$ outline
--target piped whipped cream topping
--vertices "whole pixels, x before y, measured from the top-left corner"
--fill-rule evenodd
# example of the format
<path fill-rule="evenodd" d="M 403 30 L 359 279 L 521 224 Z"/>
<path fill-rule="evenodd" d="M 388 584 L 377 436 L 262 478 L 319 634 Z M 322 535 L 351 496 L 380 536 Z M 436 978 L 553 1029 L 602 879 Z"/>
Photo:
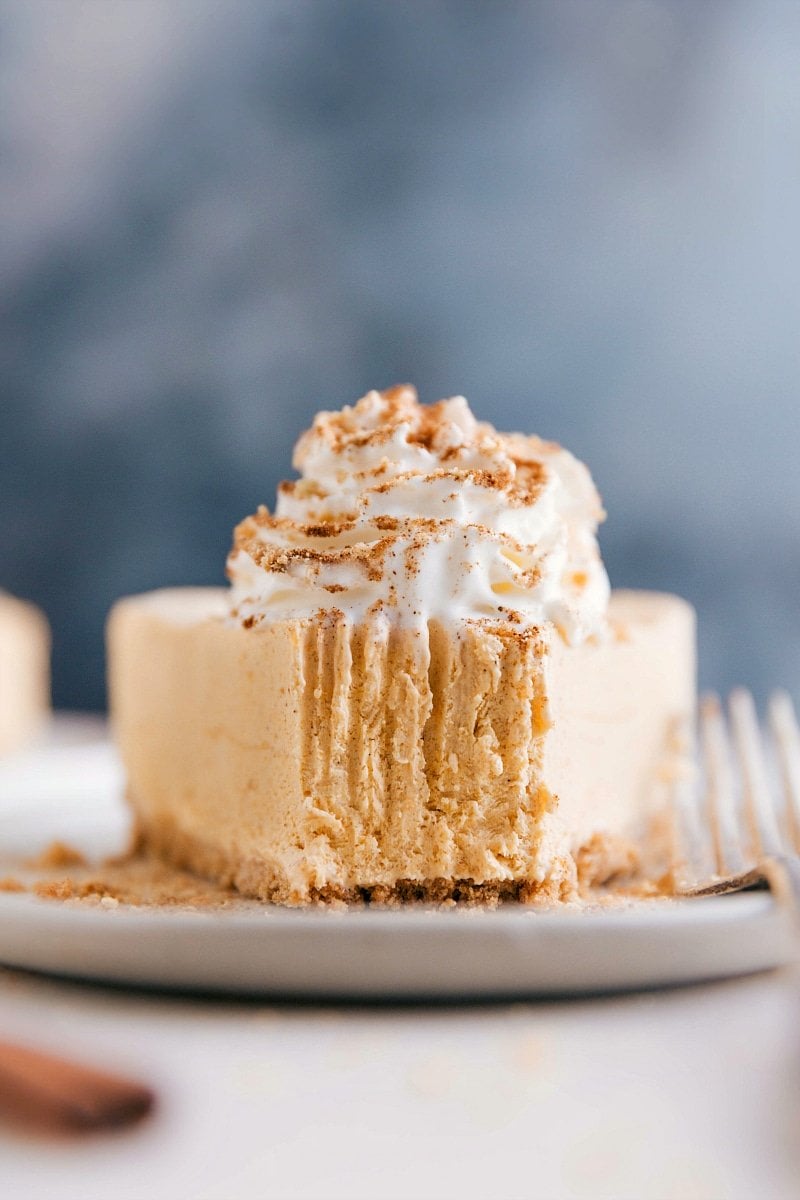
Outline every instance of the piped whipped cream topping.
<path fill-rule="evenodd" d="M 605 514 L 587 468 L 561 447 L 532 436 L 499 433 L 490 424 L 476 420 L 463 396 L 421 406 L 413 387 L 401 386 L 383 392 L 371 391 L 354 406 L 319 414 L 297 443 L 293 463 L 301 478 L 280 485 L 275 515 L 263 508 L 238 526 L 228 563 L 234 617 L 249 626 L 264 621 L 308 617 L 326 610 L 341 610 L 356 622 L 380 611 L 395 622 L 414 626 L 428 620 L 503 619 L 529 626 L 554 625 L 568 642 L 577 642 L 604 630 L 610 585 L 597 546 L 596 529 Z"/>

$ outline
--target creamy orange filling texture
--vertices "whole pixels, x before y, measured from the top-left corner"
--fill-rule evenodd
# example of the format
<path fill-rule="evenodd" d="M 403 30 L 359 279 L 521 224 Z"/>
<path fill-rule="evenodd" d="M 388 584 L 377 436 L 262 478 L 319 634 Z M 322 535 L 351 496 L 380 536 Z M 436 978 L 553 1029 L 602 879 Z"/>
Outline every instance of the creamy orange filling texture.
<path fill-rule="evenodd" d="M 463 878 L 528 877 L 538 842 L 541 818 L 552 801 L 541 779 L 542 740 L 548 726 L 543 667 L 544 645 L 537 630 L 518 630 L 501 622 L 467 624 L 457 638 L 434 621 L 423 632 L 386 627 L 383 623 L 351 625 L 340 615 L 307 623 L 303 647 L 303 787 L 309 812 L 308 837 L 358 863 L 361 878 L 380 878 L 396 864 L 408 876 L 456 875 Z"/>

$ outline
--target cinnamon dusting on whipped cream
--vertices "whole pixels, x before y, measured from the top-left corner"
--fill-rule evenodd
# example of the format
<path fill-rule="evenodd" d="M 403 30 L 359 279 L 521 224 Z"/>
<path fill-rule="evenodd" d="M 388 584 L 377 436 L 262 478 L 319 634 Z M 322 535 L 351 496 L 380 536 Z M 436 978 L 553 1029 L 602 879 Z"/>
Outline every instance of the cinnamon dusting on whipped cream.
<path fill-rule="evenodd" d="M 428 620 L 508 620 L 524 626 L 551 625 L 576 642 L 603 629 L 610 587 L 596 546 L 596 527 L 604 515 L 588 470 L 561 447 L 532 436 L 502 433 L 475 418 L 462 396 L 422 406 L 413 388 L 405 385 L 369 393 L 354 406 L 319 414 L 298 441 L 293 461 L 302 478 L 280 485 L 275 514 L 262 507 L 238 526 L 229 560 L 233 617 L 250 626 L 265 620 L 305 618 L 330 610 L 334 592 L 337 606 L 355 621 L 377 611 L 389 612 L 393 621 L 413 626 Z"/>

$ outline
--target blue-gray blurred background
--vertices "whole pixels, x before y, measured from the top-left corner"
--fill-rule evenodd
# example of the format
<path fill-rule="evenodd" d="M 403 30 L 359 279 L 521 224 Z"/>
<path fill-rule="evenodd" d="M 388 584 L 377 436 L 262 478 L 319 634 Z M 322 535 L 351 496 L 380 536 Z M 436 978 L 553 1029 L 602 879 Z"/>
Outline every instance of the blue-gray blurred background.
<path fill-rule="evenodd" d="M 614 583 L 676 590 L 699 606 L 702 683 L 800 686 L 800 484 L 797 401 L 800 372 L 800 5 L 791 0 L 188 0 L 0 0 L 0 339 L 0 585 L 41 603 L 54 626 L 54 697 L 60 705 L 96 707 L 104 704 L 102 628 L 107 607 L 120 594 L 166 584 L 220 582 L 232 525 L 274 494 L 296 435 L 317 409 L 351 401 L 370 387 L 412 380 L 426 401 L 461 391 L 485 419 L 560 440 L 589 462 L 610 512 L 601 543 Z"/>

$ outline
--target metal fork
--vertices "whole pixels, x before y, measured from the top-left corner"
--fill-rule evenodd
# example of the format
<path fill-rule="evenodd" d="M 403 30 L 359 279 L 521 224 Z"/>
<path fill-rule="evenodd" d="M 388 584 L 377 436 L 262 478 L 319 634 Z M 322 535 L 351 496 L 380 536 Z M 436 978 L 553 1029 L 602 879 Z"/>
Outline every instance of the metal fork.
<path fill-rule="evenodd" d="M 790 903 L 800 917 L 800 731 L 790 696 L 784 692 L 774 693 L 768 704 L 767 735 L 762 734 L 753 698 L 744 688 L 733 691 L 728 702 L 729 720 L 717 695 L 706 695 L 700 703 L 700 759 L 704 785 L 688 779 L 681 780 L 676 787 L 679 850 L 676 868 L 678 891 L 686 895 L 717 894 L 768 885 L 779 899 Z"/>

